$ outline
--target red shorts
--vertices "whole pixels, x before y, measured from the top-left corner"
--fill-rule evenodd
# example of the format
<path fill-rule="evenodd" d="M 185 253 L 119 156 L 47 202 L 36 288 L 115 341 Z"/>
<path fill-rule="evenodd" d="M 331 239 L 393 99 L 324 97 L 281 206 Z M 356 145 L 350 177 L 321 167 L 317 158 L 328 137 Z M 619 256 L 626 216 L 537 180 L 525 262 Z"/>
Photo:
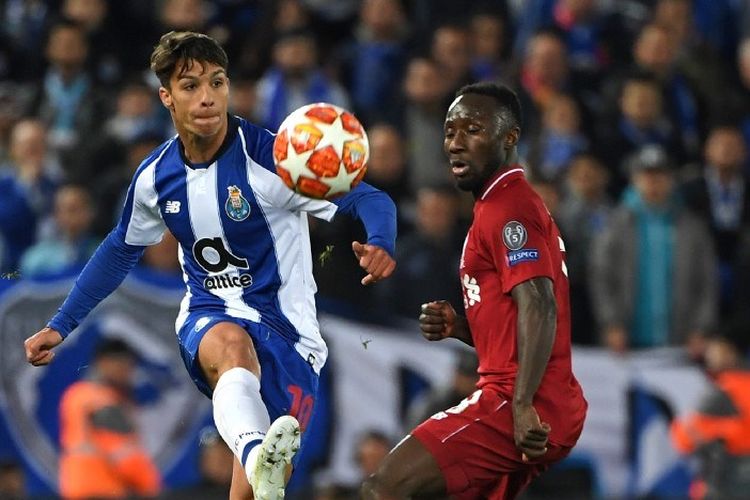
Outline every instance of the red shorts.
<path fill-rule="evenodd" d="M 426 448 L 436 460 L 444 476 L 448 495 L 460 500 L 479 499 L 501 500 L 515 498 L 532 480 L 551 465 L 567 456 L 572 448 L 548 442 L 548 452 L 540 459 L 524 463 L 514 441 L 511 401 L 489 388 L 485 387 L 463 400 L 459 405 L 435 415 L 418 426 L 412 433 Z"/>

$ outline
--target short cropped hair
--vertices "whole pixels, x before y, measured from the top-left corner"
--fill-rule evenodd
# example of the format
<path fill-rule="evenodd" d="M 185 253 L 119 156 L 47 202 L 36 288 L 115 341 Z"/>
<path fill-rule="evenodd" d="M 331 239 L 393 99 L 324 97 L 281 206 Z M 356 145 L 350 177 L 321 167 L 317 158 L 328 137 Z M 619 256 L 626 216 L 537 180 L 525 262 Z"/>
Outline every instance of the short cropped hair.
<path fill-rule="evenodd" d="M 510 115 L 510 122 L 512 126 L 521 127 L 522 123 L 520 101 L 516 93 L 508 86 L 491 82 L 479 82 L 464 86 L 456 92 L 456 97 L 468 94 L 477 94 L 492 97 L 497 101 L 498 105 Z"/>
<path fill-rule="evenodd" d="M 135 359 L 136 355 L 134 351 L 127 342 L 119 338 L 103 338 L 95 347 L 93 355 L 94 359 L 117 357 L 126 357 L 131 359 Z"/>
<path fill-rule="evenodd" d="M 190 70 L 193 61 L 212 63 L 226 69 L 228 65 L 228 58 L 226 52 L 216 40 L 204 34 L 187 31 L 171 31 L 162 36 L 159 42 L 153 51 L 150 60 L 150 67 L 164 88 L 169 88 L 170 78 L 176 67 L 181 61 L 188 64 L 182 67 L 182 71 Z"/>

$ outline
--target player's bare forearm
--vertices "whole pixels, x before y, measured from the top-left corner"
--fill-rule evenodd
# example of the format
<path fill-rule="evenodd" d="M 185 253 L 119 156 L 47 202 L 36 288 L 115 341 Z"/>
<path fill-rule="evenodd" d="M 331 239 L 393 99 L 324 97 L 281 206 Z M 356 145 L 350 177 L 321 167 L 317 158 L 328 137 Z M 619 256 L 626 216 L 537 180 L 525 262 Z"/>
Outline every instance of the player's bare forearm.
<path fill-rule="evenodd" d="M 518 309 L 518 332 L 517 339 L 518 361 L 518 371 L 515 386 L 513 404 L 520 406 L 530 406 L 542 379 L 555 341 L 557 314 L 557 309 L 552 280 L 543 277 L 529 280 L 514 287 L 511 293 Z"/>
<path fill-rule="evenodd" d="M 451 336 L 474 348 L 473 339 L 469 325 L 466 317 L 461 315 L 457 315 L 456 318 L 453 331 Z"/>

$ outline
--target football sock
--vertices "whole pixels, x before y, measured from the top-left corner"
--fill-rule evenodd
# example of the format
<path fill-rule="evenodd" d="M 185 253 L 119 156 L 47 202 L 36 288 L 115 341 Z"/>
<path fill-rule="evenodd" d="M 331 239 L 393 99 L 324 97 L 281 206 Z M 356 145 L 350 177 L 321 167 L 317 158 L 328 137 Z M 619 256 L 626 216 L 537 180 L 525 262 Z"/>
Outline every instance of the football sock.
<path fill-rule="evenodd" d="M 237 367 L 226 371 L 219 379 L 213 393 L 213 416 L 218 431 L 245 469 L 249 472 L 247 465 L 253 461 L 248 460 L 251 450 L 261 443 L 270 425 L 270 417 L 261 397 L 260 390 L 260 380 L 251 372 L 244 368 Z"/>

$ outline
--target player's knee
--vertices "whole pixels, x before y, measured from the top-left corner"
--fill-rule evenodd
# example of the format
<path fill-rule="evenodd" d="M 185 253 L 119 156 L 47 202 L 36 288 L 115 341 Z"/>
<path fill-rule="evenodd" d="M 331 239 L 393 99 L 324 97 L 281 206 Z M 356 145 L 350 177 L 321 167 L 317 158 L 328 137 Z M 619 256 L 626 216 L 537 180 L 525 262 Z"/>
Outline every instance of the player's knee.
<path fill-rule="evenodd" d="M 260 367 L 251 338 L 244 329 L 236 325 L 225 325 L 220 324 L 208 332 L 201 343 L 200 360 L 204 370 L 215 372 L 219 376 L 224 372 L 232 368 L 239 367 L 247 369 L 260 377 Z"/>

